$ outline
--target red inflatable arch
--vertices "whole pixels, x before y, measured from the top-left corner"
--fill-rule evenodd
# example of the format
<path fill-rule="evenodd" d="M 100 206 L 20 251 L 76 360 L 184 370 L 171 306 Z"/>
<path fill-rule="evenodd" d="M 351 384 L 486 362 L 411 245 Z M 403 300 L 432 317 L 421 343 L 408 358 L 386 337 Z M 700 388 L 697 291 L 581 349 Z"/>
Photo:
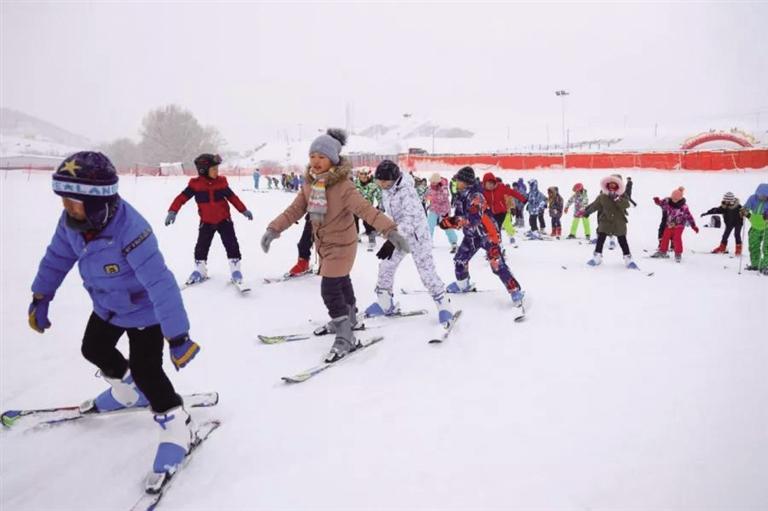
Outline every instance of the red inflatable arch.
<path fill-rule="evenodd" d="M 704 133 L 691 138 L 684 143 L 681 148 L 683 150 L 688 150 L 705 143 L 713 141 L 728 141 L 733 142 L 743 147 L 754 147 L 746 138 L 731 133 L 717 132 L 707 132 L 709 133 Z"/>

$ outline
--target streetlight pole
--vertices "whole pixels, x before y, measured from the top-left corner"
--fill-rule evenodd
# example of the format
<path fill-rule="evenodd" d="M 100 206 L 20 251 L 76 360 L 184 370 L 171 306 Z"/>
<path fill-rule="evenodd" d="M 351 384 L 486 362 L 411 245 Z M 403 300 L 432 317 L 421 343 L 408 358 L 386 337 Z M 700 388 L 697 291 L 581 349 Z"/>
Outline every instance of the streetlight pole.
<path fill-rule="evenodd" d="M 561 98 L 562 129 L 562 144 L 563 164 L 563 168 L 565 168 L 565 155 L 567 150 L 566 143 L 565 113 L 565 97 L 571 94 L 567 91 L 562 89 L 555 91 L 556 96 Z"/>

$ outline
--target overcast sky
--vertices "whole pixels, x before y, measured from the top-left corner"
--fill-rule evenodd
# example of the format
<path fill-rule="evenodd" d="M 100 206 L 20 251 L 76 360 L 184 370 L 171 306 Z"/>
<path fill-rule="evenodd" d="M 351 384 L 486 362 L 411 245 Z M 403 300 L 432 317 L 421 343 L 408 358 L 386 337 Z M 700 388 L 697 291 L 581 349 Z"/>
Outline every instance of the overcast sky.
<path fill-rule="evenodd" d="M 1 104 L 45 119 L 97 141 L 127 136 L 137 139 L 142 117 L 149 109 L 173 102 L 191 110 L 203 124 L 218 126 L 232 149 L 246 149 L 282 129 L 297 135 L 300 128 L 345 124 L 345 106 L 351 104 L 353 125 L 357 130 L 374 123 L 397 123 L 405 112 L 441 123 L 479 130 L 510 128 L 514 134 L 560 127 L 560 101 L 554 94 L 555 89 L 568 89 L 568 121 L 575 126 L 648 125 L 743 116 L 763 109 L 762 126 L 768 126 L 768 4 L 487 4 L 389 4 L 305 3 L 277 4 L 190 2 L 89 2 L 10 2 L 2 0 Z"/>

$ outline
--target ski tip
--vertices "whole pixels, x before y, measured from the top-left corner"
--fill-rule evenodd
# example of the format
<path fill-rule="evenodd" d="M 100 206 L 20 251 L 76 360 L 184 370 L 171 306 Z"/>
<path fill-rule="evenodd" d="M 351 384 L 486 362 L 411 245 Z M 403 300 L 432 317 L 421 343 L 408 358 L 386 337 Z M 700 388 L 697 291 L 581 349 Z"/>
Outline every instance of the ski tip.
<path fill-rule="evenodd" d="M 284 383 L 291 384 L 304 382 L 312 376 L 310 373 L 301 373 L 290 377 L 284 376 L 280 378 Z"/>
<path fill-rule="evenodd" d="M 15 423 L 21 416 L 21 410 L 9 410 L 2 413 L 0 420 L 2 422 L 2 426 L 8 428 L 12 427 Z"/>

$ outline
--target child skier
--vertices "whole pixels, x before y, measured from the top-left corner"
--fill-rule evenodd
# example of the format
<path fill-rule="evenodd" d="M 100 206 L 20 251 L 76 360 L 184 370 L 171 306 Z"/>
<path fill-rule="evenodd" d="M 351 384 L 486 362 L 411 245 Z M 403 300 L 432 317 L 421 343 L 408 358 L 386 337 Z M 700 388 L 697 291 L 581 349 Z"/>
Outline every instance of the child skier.
<path fill-rule="evenodd" d="M 589 240 L 591 235 L 591 228 L 589 218 L 584 212 L 589 203 L 588 194 L 582 183 L 577 183 L 572 187 L 573 194 L 567 202 L 564 212 L 567 214 L 570 206 L 574 204 L 574 214 L 569 234 L 566 239 L 575 239 L 578 228 L 579 221 L 582 222 L 586 239 Z"/>
<path fill-rule="evenodd" d="M 670 197 L 662 200 L 657 197 L 653 198 L 654 202 L 662 208 L 666 214 L 667 222 L 660 244 L 656 252 L 650 257 L 657 258 L 668 258 L 668 249 L 671 240 L 674 249 L 676 262 L 681 262 L 683 249 L 682 234 L 686 224 L 690 225 L 697 234 L 700 230 L 696 225 L 695 221 L 688 207 L 683 200 L 684 187 L 679 187 L 672 192 Z"/>
<path fill-rule="evenodd" d="M 364 168 L 359 171 L 357 176 L 356 187 L 362 196 L 372 205 L 376 207 L 382 202 L 382 192 L 379 186 L 373 179 L 373 177 L 368 169 Z M 363 222 L 365 233 L 368 239 L 368 250 L 371 251 L 375 248 L 376 242 L 376 230 L 370 225 L 364 221 Z M 355 218 L 357 222 L 358 217 Z"/>
<path fill-rule="evenodd" d="M 474 170 L 470 167 L 462 167 L 456 175 L 459 193 L 456 198 L 454 216 L 444 218 L 439 225 L 443 228 L 463 229 L 464 237 L 454 259 L 456 281 L 447 286 L 448 293 L 464 293 L 474 291 L 475 287 L 470 281 L 468 266 L 470 260 L 480 248 L 484 249 L 492 270 L 500 279 L 509 293 L 516 308 L 522 306 L 524 294 L 519 283 L 514 277 L 506 264 L 501 246 L 500 232 L 494 220 L 488 213 L 482 187 L 475 178 Z"/>
<path fill-rule="evenodd" d="M 530 232 L 527 236 L 531 239 L 542 239 L 541 233 L 538 230 L 540 226 L 544 230 L 546 227 L 544 220 L 544 210 L 547 206 L 546 197 L 538 188 L 537 180 L 533 179 L 529 181 L 529 190 L 527 194 L 527 209 L 529 213 Z"/>
<path fill-rule="evenodd" d="M 743 218 L 741 212 L 742 207 L 739 201 L 732 192 L 728 192 L 723 197 L 720 207 L 714 207 L 699 216 L 703 217 L 709 215 L 717 214 L 722 215 L 725 225 L 725 229 L 719 246 L 712 250 L 712 254 L 723 253 L 727 253 L 727 248 L 728 238 L 733 230 L 735 241 L 735 255 L 738 256 L 742 254 L 742 245 L 741 230 L 743 226 Z"/>
<path fill-rule="evenodd" d="M 616 235 L 623 254 L 625 267 L 632 269 L 638 269 L 632 258 L 626 237 L 627 231 L 627 220 L 626 211 L 629 206 L 629 200 L 623 195 L 624 189 L 623 179 L 615 175 L 605 177 L 601 181 L 601 187 L 602 193 L 590 204 L 584 209 L 584 216 L 587 217 L 594 212 L 598 213 L 597 241 L 593 258 L 587 263 L 592 266 L 600 265 L 602 261 L 602 252 L 606 238 L 610 235 Z"/>
<path fill-rule="evenodd" d="M 525 196 L 519 192 L 506 185 L 492 173 L 489 172 L 484 175 L 482 180 L 483 186 L 483 194 L 490 213 L 496 222 L 500 233 L 504 225 L 505 219 L 512 208 L 515 200 L 525 203 L 527 200 Z"/>
<path fill-rule="evenodd" d="M 33 297 L 28 312 L 29 327 L 42 334 L 50 325 L 48 310 L 57 290 L 74 264 L 78 263 L 80 275 L 93 303 L 93 308 L 82 341 L 82 355 L 97 367 L 110 388 L 80 406 L 83 412 L 108 412 L 131 407 L 149 407 L 161 429 L 152 472 L 147 479 L 147 489 L 152 488 L 183 461 L 193 436 L 190 416 L 162 367 L 163 338 L 168 338 L 171 362 L 177 370 L 186 366 L 201 349 L 188 335 L 189 324 L 179 290 L 173 275 L 166 266 L 151 227 L 135 209 L 118 195 L 118 174 L 107 156 L 97 152 L 78 152 L 67 158 L 53 175 L 53 191 L 62 198 L 65 211 L 61 214 L 53 237 L 41 262 L 32 286 Z M 129 339 L 129 361 L 115 346 L 126 331 Z"/>
<path fill-rule="evenodd" d="M 751 226 L 748 232 L 748 240 L 750 256 L 750 264 L 746 269 L 752 271 L 758 271 L 768 276 L 768 183 L 761 183 L 756 189 L 755 193 L 749 197 L 744 206 L 743 210 L 743 214 L 750 220 Z"/>
<path fill-rule="evenodd" d="M 560 239 L 562 229 L 561 228 L 561 219 L 563 212 L 563 199 L 559 192 L 558 186 L 548 187 L 548 194 L 547 205 L 552 222 L 552 227 L 551 236 Z"/>
<path fill-rule="evenodd" d="M 449 185 L 448 180 L 442 177 L 438 173 L 434 173 L 430 178 L 430 186 L 425 198 L 428 205 L 427 209 L 428 213 L 427 220 L 431 239 L 434 239 L 434 229 L 438 222 L 441 218 L 450 214 L 451 208 L 451 204 L 449 194 Z M 450 253 L 455 253 L 458 247 L 456 231 L 452 229 L 444 230 L 451 246 Z"/>
<path fill-rule="evenodd" d="M 253 220 L 252 214 L 228 185 L 226 177 L 218 175 L 218 165 L 223 161 L 219 155 L 205 153 L 198 156 L 194 161 L 199 177 L 190 179 L 186 188 L 175 198 L 170 207 L 165 222 L 166 226 L 173 224 L 180 209 L 193 196 L 197 202 L 200 219 L 197 242 L 194 250 L 195 268 L 186 282 L 189 285 L 201 282 L 208 278 L 207 267 L 207 259 L 211 243 L 216 232 L 218 232 L 227 254 L 232 281 L 241 285 L 243 277 L 240 268 L 241 254 L 230 213 L 228 201 L 249 220 Z"/>
<path fill-rule="evenodd" d="M 426 218 L 423 214 L 422 204 L 410 174 L 403 174 L 395 163 L 389 160 L 384 160 L 376 167 L 375 178 L 383 193 L 384 209 L 396 222 L 398 230 L 405 238 L 424 286 L 431 295 L 437 307 L 439 322 L 447 327 L 453 317 L 449 301 L 445 294 L 445 285 L 436 272 L 432 253 L 431 238 Z M 403 250 L 396 250 L 393 243 L 387 241 L 376 255 L 380 259 L 376 289 L 377 300 L 366 309 L 366 316 L 394 315 L 400 310 L 393 300 L 393 290 L 395 271 L 406 254 Z"/>
<path fill-rule="evenodd" d="M 270 223 L 261 240 L 261 248 L 268 253 L 271 242 L 303 216 L 309 212 L 313 234 L 320 259 L 321 293 L 331 319 L 331 329 L 336 335 L 333 345 L 325 360 L 329 363 L 340 359 L 359 347 L 352 331 L 356 321 L 355 294 L 349 274 L 353 266 L 357 250 L 357 236 L 354 225 L 354 214 L 360 217 L 391 241 L 395 248 L 408 253 L 408 244 L 397 230 L 394 222 L 366 201 L 356 189 L 349 177 L 352 165 L 340 153 L 346 141 L 346 133 L 342 130 L 329 129 L 326 133 L 316 138 L 310 146 L 309 158 L 304 185 L 290 205 Z"/>

